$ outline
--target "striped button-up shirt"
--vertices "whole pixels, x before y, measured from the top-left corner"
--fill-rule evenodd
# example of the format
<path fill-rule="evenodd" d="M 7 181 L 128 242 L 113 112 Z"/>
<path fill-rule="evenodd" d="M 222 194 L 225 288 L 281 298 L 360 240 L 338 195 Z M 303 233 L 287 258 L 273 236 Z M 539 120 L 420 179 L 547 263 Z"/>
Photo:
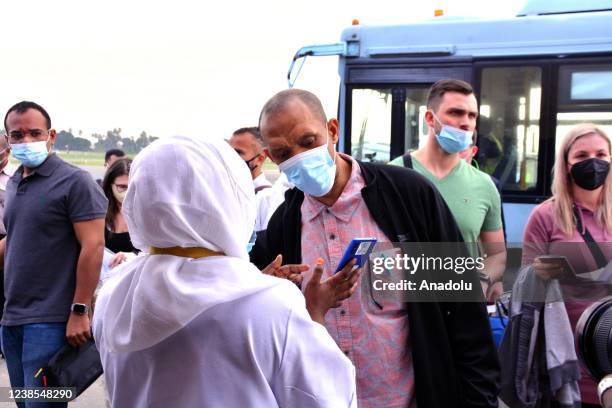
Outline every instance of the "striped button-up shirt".
<path fill-rule="evenodd" d="M 325 317 L 326 328 L 344 353 L 351 359 L 356 368 L 357 378 L 357 394 L 360 407 L 416 407 L 412 358 L 408 339 L 409 335 L 408 316 L 402 303 L 380 302 L 382 309 L 374 303 L 366 286 L 359 285 L 355 293 L 338 308 L 329 310 Z M 389 242 L 372 217 L 361 195 L 361 190 L 365 185 L 358 163 L 349 156 L 341 154 L 337 159 L 351 162 L 351 177 L 340 197 L 332 206 L 328 207 L 306 194 L 301 208 L 302 218 L 301 247 L 303 263 L 314 266 L 318 257 L 325 259 L 325 267 L 322 280 L 329 277 L 336 268 L 351 239 L 362 237 L 375 237 L 380 242 Z M 310 279 L 313 272 L 304 272 L 304 283 Z"/>

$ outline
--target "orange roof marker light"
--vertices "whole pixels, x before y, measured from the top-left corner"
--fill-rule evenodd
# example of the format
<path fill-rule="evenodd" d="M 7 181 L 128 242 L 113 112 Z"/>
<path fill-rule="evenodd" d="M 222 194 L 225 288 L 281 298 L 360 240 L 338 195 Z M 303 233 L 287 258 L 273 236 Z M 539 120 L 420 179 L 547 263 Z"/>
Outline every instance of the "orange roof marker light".
<path fill-rule="evenodd" d="M 356 26 L 361 24 L 360 23 L 358 19 L 353 19 L 352 22 L 352 26 Z"/>
<path fill-rule="evenodd" d="M 440 17 L 444 15 L 444 11 L 441 9 L 436 9 L 434 12 L 434 16 L 436 17 Z"/>

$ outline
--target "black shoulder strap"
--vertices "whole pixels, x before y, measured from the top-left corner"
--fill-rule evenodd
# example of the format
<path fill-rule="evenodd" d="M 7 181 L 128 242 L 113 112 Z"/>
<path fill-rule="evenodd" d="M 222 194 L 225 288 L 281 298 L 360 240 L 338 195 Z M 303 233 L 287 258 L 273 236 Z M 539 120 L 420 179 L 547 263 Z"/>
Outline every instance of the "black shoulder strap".
<path fill-rule="evenodd" d="M 608 262 L 607 262 L 606 258 L 601 249 L 585 226 L 583 230 L 582 218 L 576 206 L 574 204 L 573 210 L 577 228 L 584 240 L 587 244 L 598 267 L 598 268 L 602 268 L 606 266 Z"/>
<path fill-rule="evenodd" d="M 412 159 L 410 153 L 411 152 L 407 152 L 402 156 L 404 168 L 405 167 L 408 168 L 413 169 Z"/>

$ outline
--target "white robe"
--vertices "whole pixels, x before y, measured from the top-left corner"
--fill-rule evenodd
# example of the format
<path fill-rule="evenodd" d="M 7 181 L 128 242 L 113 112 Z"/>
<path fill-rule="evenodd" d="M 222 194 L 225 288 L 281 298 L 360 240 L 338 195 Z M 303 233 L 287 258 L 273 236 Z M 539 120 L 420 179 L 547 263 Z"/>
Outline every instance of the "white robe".
<path fill-rule="evenodd" d="M 144 251 L 150 246 L 159 247 L 207 248 L 226 254 L 195 259 L 172 255 L 145 254 L 119 266 L 115 275 L 107 280 L 99 293 L 93 320 L 93 332 L 101 357 L 112 406 L 117 408 L 160 407 L 326 407 L 335 408 L 356 406 L 354 367 L 322 326 L 310 320 L 302 293 L 291 282 L 262 274 L 248 259 L 246 247 L 255 219 L 253 187 L 248 170 L 237 154 L 224 142 L 212 142 L 182 137 L 159 139 L 142 151 L 133 162 L 123 210 L 134 245 Z"/>
<path fill-rule="evenodd" d="M 302 294 L 291 282 L 260 274 L 256 280 L 260 280 L 265 289 L 209 308 L 173 335 L 150 347 L 140 350 L 112 352 L 105 342 L 103 319 L 94 319 L 94 335 L 99 347 L 112 406 L 117 408 L 158 407 L 291 407 L 356 407 L 354 366 L 339 349 L 322 325 L 312 321 L 306 310 Z M 114 291 L 117 284 L 129 286 L 129 275 L 112 279 L 104 288 L 96 310 L 96 316 L 104 316 L 107 309 L 108 292 Z"/>

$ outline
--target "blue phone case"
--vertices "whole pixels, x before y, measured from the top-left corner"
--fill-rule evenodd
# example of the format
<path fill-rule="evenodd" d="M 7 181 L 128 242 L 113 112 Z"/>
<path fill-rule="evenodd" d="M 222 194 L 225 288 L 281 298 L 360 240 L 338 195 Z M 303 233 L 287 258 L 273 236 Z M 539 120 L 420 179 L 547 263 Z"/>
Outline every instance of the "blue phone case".
<path fill-rule="evenodd" d="M 349 244 L 337 268 L 334 273 L 338 272 L 354 258 L 357 259 L 356 267 L 362 267 L 365 263 L 373 250 L 377 240 L 376 238 L 353 238 Z"/>

